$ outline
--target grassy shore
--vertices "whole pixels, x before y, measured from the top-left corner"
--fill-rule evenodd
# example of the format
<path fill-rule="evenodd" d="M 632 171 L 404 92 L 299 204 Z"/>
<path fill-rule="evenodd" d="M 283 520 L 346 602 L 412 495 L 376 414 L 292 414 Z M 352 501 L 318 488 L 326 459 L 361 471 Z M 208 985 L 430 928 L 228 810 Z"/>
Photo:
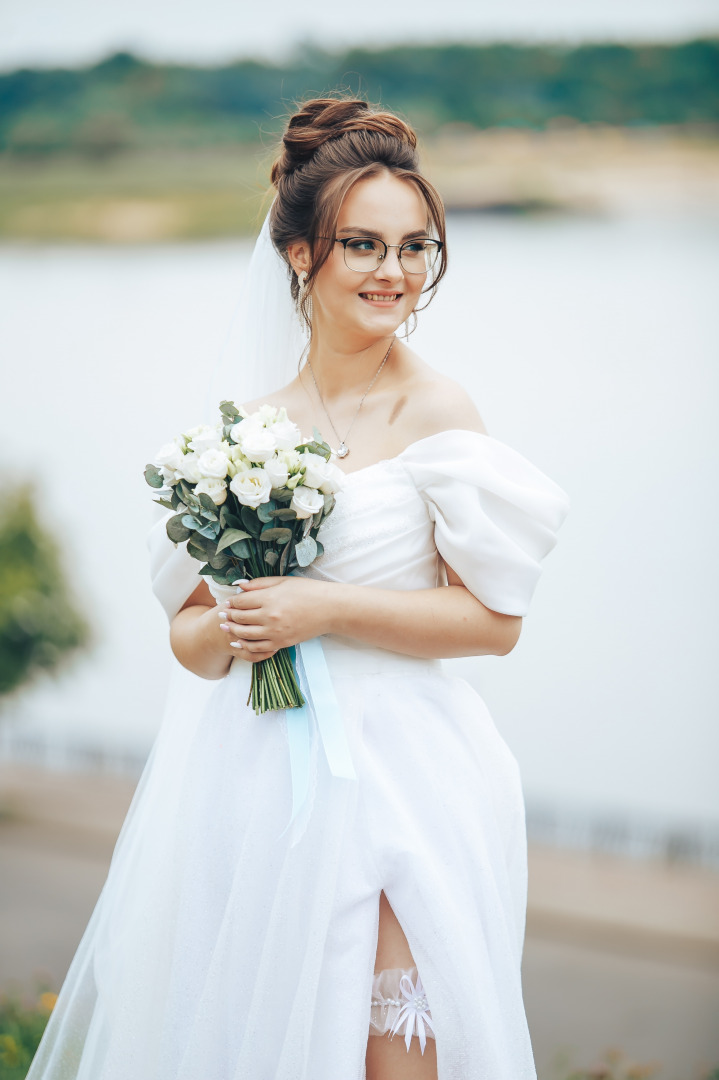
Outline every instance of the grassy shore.
<path fill-rule="evenodd" d="M 449 210 L 503 213 L 609 213 L 640 207 L 719 206 L 719 137 L 666 129 L 627 130 L 614 128 L 569 126 L 542 132 L 512 129 L 447 128 L 422 146 L 425 171 L 441 190 Z M 267 205 L 268 175 L 274 149 L 254 142 L 227 149 L 119 156 L 99 163 L 76 158 L 0 159 L 0 241 L 138 243 L 238 237 L 255 233 Z"/>

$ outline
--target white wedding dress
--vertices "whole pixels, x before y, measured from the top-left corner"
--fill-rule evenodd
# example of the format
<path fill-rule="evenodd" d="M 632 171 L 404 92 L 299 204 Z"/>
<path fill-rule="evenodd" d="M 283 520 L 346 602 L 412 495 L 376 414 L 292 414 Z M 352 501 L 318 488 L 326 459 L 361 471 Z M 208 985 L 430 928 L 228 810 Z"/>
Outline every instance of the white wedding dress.
<path fill-rule="evenodd" d="M 478 695 L 465 681 L 445 674 L 441 662 L 418 659 L 337 638 L 321 638 L 358 779 L 333 777 L 314 731 L 310 797 L 290 830 L 291 786 L 285 713 L 255 714 L 246 705 L 250 665 L 235 659 L 227 678 L 213 684 L 178 668 L 163 723 L 120 836 L 103 893 L 79 948 L 29 1075 L 31 1080 L 363 1080 L 381 894 L 383 889 L 406 934 L 430 1006 L 436 1041 L 439 1080 L 527 1080 L 536 1076 L 522 1000 L 520 972 L 526 901 L 526 847 L 523 802 L 517 765 Z M 350 474 L 321 533 L 325 554 L 304 573 L 314 578 L 399 590 L 430 588 L 442 583 L 440 555 L 476 597 L 494 611 L 524 616 L 540 570 L 568 508 L 565 493 L 519 454 L 488 436 L 454 429 L 420 440 L 395 457 Z M 199 564 L 169 542 L 160 523 L 151 536 L 154 588 L 171 618 L 198 583 Z"/>

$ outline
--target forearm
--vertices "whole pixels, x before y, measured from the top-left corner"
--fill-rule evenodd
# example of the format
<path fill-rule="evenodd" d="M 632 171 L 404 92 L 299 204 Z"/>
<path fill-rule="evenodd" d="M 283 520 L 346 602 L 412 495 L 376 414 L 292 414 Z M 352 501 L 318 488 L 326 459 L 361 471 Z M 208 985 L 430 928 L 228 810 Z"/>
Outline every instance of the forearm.
<path fill-rule="evenodd" d="M 182 609 L 172 621 L 170 632 L 170 641 L 174 655 L 185 668 L 205 679 L 220 679 L 228 673 L 232 657 L 228 650 L 227 637 L 220 632 L 216 609 L 200 605 L 194 605 Z"/>
<path fill-rule="evenodd" d="M 370 587 L 339 584 L 330 586 L 333 592 L 327 632 L 355 639 L 382 648 L 424 658 L 446 658 L 476 655 L 506 655 L 517 642 L 521 628 L 521 617 L 501 614 L 488 609 L 463 586 L 455 585 L 430 589 L 406 591 L 381 589 Z"/>

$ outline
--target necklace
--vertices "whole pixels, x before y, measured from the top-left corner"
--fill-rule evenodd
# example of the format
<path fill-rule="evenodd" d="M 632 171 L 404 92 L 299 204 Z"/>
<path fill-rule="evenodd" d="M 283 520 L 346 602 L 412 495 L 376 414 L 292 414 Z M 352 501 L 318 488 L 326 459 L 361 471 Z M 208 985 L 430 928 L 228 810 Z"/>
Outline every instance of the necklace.
<path fill-rule="evenodd" d="M 340 458 L 348 457 L 350 450 L 346 443 L 348 436 L 366 397 L 377 380 L 389 356 L 396 339 L 393 335 L 391 343 L 378 369 L 363 395 L 359 403 L 344 437 L 340 437 L 328 411 L 318 385 L 308 356 L 307 362 L 317 394 L 335 435 L 340 440 L 336 455 Z"/>

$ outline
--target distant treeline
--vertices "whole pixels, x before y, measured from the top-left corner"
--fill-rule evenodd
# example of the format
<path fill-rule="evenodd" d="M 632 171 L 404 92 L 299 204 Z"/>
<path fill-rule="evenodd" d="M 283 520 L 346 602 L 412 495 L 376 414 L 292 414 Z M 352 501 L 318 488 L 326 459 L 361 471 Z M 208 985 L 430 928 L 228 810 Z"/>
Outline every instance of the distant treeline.
<path fill-rule="evenodd" d="M 337 54 L 307 48 L 282 66 L 247 59 L 217 68 L 148 63 L 128 53 L 117 53 L 97 65 L 81 69 L 23 69 L 0 75 L 0 151 L 37 156 L 69 152 L 101 157 L 125 150 L 230 145 L 275 134 L 292 101 L 332 90 L 349 89 L 403 113 L 425 134 L 451 123 L 476 127 L 517 126 L 541 129 L 559 120 L 617 125 L 714 125 L 719 123 L 719 39 L 700 39 L 682 43 L 658 45 L 592 44 L 574 48 L 501 44 L 410 46 L 374 50 L 357 49 Z"/>

